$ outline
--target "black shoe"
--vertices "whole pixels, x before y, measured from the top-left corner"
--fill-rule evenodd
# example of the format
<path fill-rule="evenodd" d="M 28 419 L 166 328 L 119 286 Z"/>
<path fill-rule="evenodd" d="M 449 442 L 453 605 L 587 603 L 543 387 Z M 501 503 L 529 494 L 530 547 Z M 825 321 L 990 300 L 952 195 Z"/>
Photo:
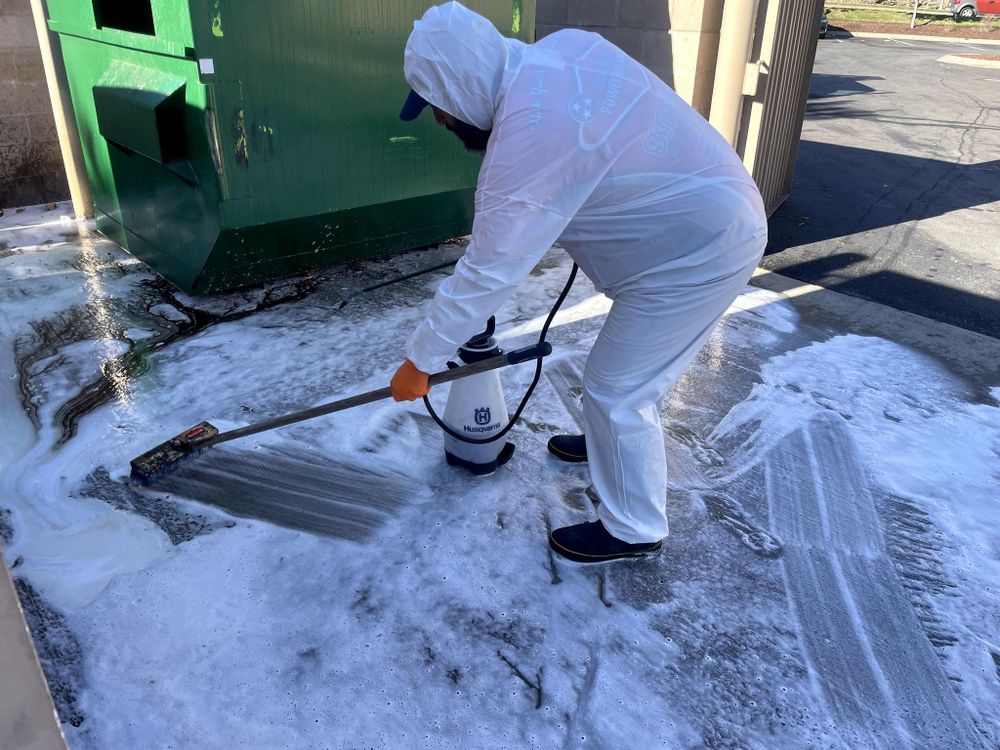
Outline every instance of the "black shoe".
<path fill-rule="evenodd" d="M 548 442 L 548 451 L 564 462 L 576 463 L 585 462 L 588 460 L 585 439 L 585 435 L 558 435 L 551 438 Z"/>
<path fill-rule="evenodd" d="M 648 543 L 630 544 L 620 540 L 610 534 L 599 520 L 555 529 L 549 534 L 549 544 L 553 551 L 570 560 L 581 563 L 598 563 L 621 559 L 651 556 L 660 552 L 662 541 Z"/>

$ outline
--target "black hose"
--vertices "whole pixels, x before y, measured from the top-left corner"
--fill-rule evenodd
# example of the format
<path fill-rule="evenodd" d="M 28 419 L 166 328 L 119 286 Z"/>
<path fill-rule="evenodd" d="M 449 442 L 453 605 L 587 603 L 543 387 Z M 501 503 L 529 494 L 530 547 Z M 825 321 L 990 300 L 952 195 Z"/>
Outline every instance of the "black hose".
<path fill-rule="evenodd" d="M 362 288 L 356 289 L 348 293 L 343 300 L 341 300 L 336 309 L 342 309 L 350 302 L 359 295 L 410 279 L 455 265 L 459 259 L 455 259 L 409 273 L 372 285 Z"/>
<path fill-rule="evenodd" d="M 536 369 L 533 379 L 515 412 L 505 427 L 496 435 L 486 438 L 470 438 L 452 429 L 436 414 L 427 396 L 423 396 L 423 401 L 430 416 L 447 434 L 463 442 L 474 444 L 484 444 L 493 442 L 503 437 L 512 429 L 531 397 L 541 375 L 542 369 L 542 358 L 537 358 L 536 363 Z M 575 280 L 579 267 L 574 263 L 568 279 L 564 287 L 553 306 L 541 330 L 537 344 L 541 344 L 545 341 L 548 330 L 554 318 L 569 292 Z"/>

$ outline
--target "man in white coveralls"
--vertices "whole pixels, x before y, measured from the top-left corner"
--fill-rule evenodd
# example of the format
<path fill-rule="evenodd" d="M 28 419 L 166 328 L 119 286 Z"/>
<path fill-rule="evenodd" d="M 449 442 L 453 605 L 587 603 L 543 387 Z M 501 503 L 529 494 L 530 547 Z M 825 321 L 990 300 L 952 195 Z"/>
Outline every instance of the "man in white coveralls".
<path fill-rule="evenodd" d="M 532 45 L 503 37 L 489 21 L 454 1 L 429 9 L 415 24 L 405 48 L 404 74 L 412 89 L 400 117 L 412 121 L 429 103 L 436 119 L 474 150 L 486 150 L 477 185 L 472 239 L 452 275 L 441 284 L 426 316 L 406 343 L 406 359 L 390 382 L 395 400 L 412 400 L 428 393 L 428 373 L 438 370 L 508 298 L 556 240 L 613 304 L 586 362 L 583 383 L 584 436 L 555 436 L 548 450 L 565 461 L 588 461 L 592 483 L 600 500 L 597 521 L 555 529 L 548 540 L 556 553 L 578 562 L 597 562 L 655 554 L 669 531 L 665 510 L 667 477 L 659 402 L 682 374 L 756 267 L 767 241 L 766 217 L 759 191 L 731 146 L 695 111 L 647 69 L 597 34 L 563 29 Z"/>

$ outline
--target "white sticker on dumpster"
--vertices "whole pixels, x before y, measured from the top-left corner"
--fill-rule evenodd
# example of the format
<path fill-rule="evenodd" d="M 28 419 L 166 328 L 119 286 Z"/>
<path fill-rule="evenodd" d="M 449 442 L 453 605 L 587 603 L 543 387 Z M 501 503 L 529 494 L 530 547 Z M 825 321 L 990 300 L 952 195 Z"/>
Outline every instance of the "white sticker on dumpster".
<path fill-rule="evenodd" d="M 215 73 L 214 60 L 213 58 L 200 58 L 198 62 L 199 62 L 200 73 L 204 75 L 211 75 Z"/>

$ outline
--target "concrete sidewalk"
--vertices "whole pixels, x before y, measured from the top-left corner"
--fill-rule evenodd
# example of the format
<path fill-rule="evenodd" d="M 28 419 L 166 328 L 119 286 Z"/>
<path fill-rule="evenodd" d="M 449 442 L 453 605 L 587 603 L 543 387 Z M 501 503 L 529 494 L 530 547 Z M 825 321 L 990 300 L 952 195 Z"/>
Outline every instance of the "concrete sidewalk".
<path fill-rule="evenodd" d="M 215 449 L 148 493 L 126 483 L 129 458 L 206 417 L 225 429 L 385 384 L 441 274 L 420 277 L 338 304 L 358 288 L 454 257 L 461 245 L 353 264 L 232 294 L 194 300 L 178 293 L 116 247 L 55 213 L 32 209 L 0 220 L 0 398 L 11 437 L 0 448 L 0 520 L 11 564 L 70 748 L 146 747 L 618 747 L 634 744 L 680 747 L 989 748 L 1000 742 L 1000 679 L 994 676 L 997 592 L 996 463 L 1000 426 L 1000 341 L 761 270 L 731 308 L 664 408 L 671 532 L 659 559 L 582 569 L 550 556 L 545 530 L 594 515 L 586 468 L 556 463 L 544 450 L 550 435 L 579 429 L 582 366 L 610 303 L 579 279 L 549 333 L 555 352 L 521 424 L 511 434 L 518 453 L 494 476 L 477 479 L 444 465 L 439 432 L 418 404 L 376 404 Z M 497 316 L 505 348 L 531 343 L 570 268 L 566 254 L 554 248 Z M 532 367 L 504 371 L 508 400 L 514 402 L 532 377 Z M 0 675 L 0 691 L 24 690 Z"/>

